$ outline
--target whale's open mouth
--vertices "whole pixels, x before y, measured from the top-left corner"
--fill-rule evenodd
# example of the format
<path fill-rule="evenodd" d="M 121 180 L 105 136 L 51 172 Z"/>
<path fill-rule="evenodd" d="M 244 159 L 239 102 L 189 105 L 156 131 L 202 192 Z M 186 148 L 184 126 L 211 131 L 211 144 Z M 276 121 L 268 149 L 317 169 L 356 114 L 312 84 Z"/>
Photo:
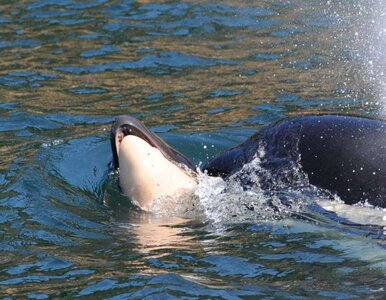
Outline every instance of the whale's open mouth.
<path fill-rule="evenodd" d="M 150 145 L 158 149 L 162 153 L 165 158 L 178 164 L 182 164 L 195 172 L 195 168 L 191 161 L 185 156 L 166 143 L 159 137 L 154 133 L 147 128 L 144 124 L 135 118 L 129 116 L 123 115 L 117 117 L 114 122 L 111 129 L 110 138 L 113 156 L 113 164 L 114 168 L 119 168 L 118 152 L 119 154 L 119 145 L 123 138 L 128 135 L 132 135 L 140 138 L 145 141 Z"/>

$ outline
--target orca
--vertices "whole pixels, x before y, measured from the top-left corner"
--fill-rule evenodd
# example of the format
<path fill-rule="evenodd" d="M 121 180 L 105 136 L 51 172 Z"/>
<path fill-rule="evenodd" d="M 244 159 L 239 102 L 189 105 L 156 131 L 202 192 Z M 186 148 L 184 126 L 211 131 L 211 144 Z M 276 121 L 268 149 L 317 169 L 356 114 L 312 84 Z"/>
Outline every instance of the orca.
<path fill-rule="evenodd" d="M 242 143 L 218 155 L 203 165 L 200 170 L 211 176 L 220 176 L 226 180 L 241 171 L 244 166 L 258 156 L 261 169 L 257 177 L 261 188 L 270 190 L 311 185 L 326 191 L 332 195 L 336 195 L 347 204 L 353 204 L 363 202 L 386 209 L 386 122 L 367 118 L 337 115 L 310 115 L 281 120 L 262 129 Z M 114 120 L 110 137 L 113 156 L 113 166 L 119 169 L 119 179 L 122 190 L 142 208 L 147 206 L 156 197 L 172 195 L 183 190 L 194 191 L 197 184 L 195 167 L 189 159 L 166 143 L 135 118 L 127 116 L 119 116 Z M 240 184 L 247 188 L 253 184 L 240 175 Z"/>

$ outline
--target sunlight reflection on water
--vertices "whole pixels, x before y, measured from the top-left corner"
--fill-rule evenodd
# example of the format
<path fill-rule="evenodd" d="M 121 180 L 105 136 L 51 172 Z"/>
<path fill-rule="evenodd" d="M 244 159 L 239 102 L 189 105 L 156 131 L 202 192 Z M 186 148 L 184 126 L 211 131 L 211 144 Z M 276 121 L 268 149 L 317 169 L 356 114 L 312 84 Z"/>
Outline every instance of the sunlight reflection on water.
<path fill-rule="evenodd" d="M 21 0 L 0 3 L 0 220 L 0 284 L 2 297 L 41 299 L 47 298 L 90 297 L 118 299 L 169 298 L 221 298 L 228 299 L 273 297 L 286 299 L 321 298 L 381 298 L 384 292 L 385 258 L 384 228 L 351 224 L 315 205 L 306 210 L 287 210 L 285 215 L 269 210 L 258 210 L 259 216 L 248 210 L 244 219 L 232 216 L 239 207 L 232 202 L 265 199 L 263 193 L 248 194 L 235 189 L 226 195 L 223 185 L 207 181 L 201 192 L 210 205 L 207 209 L 208 218 L 192 220 L 155 217 L 138 211 L 120 192 L 113 176 L 109 177 L 108 164 L 111 159 L 108 134 L 114 115 L 129 114 L 139 118 L 162 137 L 198 164 L 206 161 L 215 154 L 243 141 L 263 126 L 292 115 L 316 113 L 338 113 L 382 118 L 386 112 L 379 107 L 385 103 L 385 2 L 380 0 L 330 1 L 231 1 L 216 3 L 205 1 L 140 1 L 110 0 L 85 1 Z M 291 193 L 295 200 L 305 196 Z"/>

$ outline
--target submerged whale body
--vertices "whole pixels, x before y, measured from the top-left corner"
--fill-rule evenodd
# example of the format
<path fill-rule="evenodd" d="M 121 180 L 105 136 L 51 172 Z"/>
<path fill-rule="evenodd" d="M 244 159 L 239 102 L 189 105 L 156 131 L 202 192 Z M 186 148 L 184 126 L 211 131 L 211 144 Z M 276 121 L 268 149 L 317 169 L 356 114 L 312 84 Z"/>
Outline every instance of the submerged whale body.
<path fill-rule="evenodd" d="M 347 204 L 366 202 L 379 207 L 386 208 L 386 123 L 382 121 L 356 117 L 332 115 L 304 116 L 281 121 L 264 128 L 241 144 L 230 149 L 212 159 L 202 166 L 202 170 L 213 176 L 220 176 L 226 179 L 234 175 L 239 175 L 240 184 L 247 188 L 256 182 L 250 182 L 253 177 L 263 190 L 274 190 L 292 187 L 302 187 L 312 185 L 337 195 Z M 195 168 L 189 159 L 166 143 L 136 119 L 128 116 L 118 116 L 113 124 L 111 132 L 111 143 L 113 154 L 113 164 L 115 168 L 119 167 L 121 161 L 127 171 L 120 174 L 120 186 L 130 198 L 136 186 L 146 186 L 147 177 L 155 182 L 146 189 L 161 185 L 172 185 L 178 187 L 189 185 L 190 190 L 194 184 Z M 163 168 L 158 175 L 154 173 L 142 177 L 143 181 L 137 181 L 133 186 L 133 180 L 143 164 L 145 171 L 152 173 L 158 171 L 145 165 L 150 163 L 153 167 L 157 162 L 149 162 L 141 153 L 148 150 L 139 147 L 136 140 L 144 141 L 144 144 L 161 154 L 153 156 L 158 160 L 165 160 L 172 163 L 167 168 Z M 259 158 L 259 168 L 253 170 L 258 176 L 242 176 L 243 167 L 255 159 Z M 132 147 L 138 147 L 138 153 L 130 158 L 121 152 Z M 141 163 L 134 172 L 131 168 L 130 159 L 140 159 Z M 122 174 L 130 174 L 130 179 L 122 178 Z M 169 191 L 164 186 L 162 197 Z M 123 150 L 119 153 L 120 144 Z M 169 177 L 174 180 L 165 181 Z M 186 169 L 191 170 L 186 174 Z M 176 192 L 176 188 L 170 190 Z M 181 177 L 181 181 L 176 180 Z M 153 197 L 158 195 L 153 193 Z"/>
<path fill-rule="evenodd" d="M 272 189 L 281 188 L 285 185 L 305 185 L 310 184 L 326 190 L 333 194 L 337 194 L 346 204 L 352 204 L 360 202 L 366 202 L 375 206 L 386 208 L 386 123 L 382 121 L 356 117 L 332 115 L 324 115 L 322 116 L 306 116 L 280 121 L 261 130 L 243 143 L 221 154 L 208 162 L 203 168 L 210 175 L 226 178 L 240 170 L 246 163 L 251 162 L 256 155 L 257 149 L 262 149 L 260 167 L 264 170 L 259 177 L 261 187 L 265 189 Z"/>

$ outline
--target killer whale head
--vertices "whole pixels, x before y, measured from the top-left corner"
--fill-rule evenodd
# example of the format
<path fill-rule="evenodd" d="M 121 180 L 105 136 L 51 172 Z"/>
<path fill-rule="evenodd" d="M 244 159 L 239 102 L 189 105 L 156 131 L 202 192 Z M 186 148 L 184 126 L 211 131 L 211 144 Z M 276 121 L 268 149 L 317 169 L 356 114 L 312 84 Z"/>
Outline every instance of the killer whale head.
<path fill-rule="evenodd" d="M 158 136 L 147 128 L 144 124 L 137 119 L 133 117 L 125 115 L 120 116 L 116 117 L 111 128 L 110 139 L 113 157 L 113 166 L 115 169 L 119 168 L 119 160 L 118 156 L 119 150 L 119 145 L 123 138 L 130 135 L 135 136 L 143 140 L 153 147 L 158 149 L 163 155 L 167 159 L 175 163 L 184 165 L 189 169 L 195 172 L 195 167 L 191 161 L 184 155 L 169 145 Z"/>
<path fill-rule="evenodd" d="M 129 116 L 118 116 L 115 120 L 111 128 L 110 139 L 113 158 L 113 167 L 119 170 L 119 184 L 124 194 L 142 209 L 149 210 L 154 200 L 158 198 L 174 196 L 183 191 L 191 191 L 196 187 L 195 168 L 191 161 L 184 155 L 165 142 L 138 120 Z"/>

